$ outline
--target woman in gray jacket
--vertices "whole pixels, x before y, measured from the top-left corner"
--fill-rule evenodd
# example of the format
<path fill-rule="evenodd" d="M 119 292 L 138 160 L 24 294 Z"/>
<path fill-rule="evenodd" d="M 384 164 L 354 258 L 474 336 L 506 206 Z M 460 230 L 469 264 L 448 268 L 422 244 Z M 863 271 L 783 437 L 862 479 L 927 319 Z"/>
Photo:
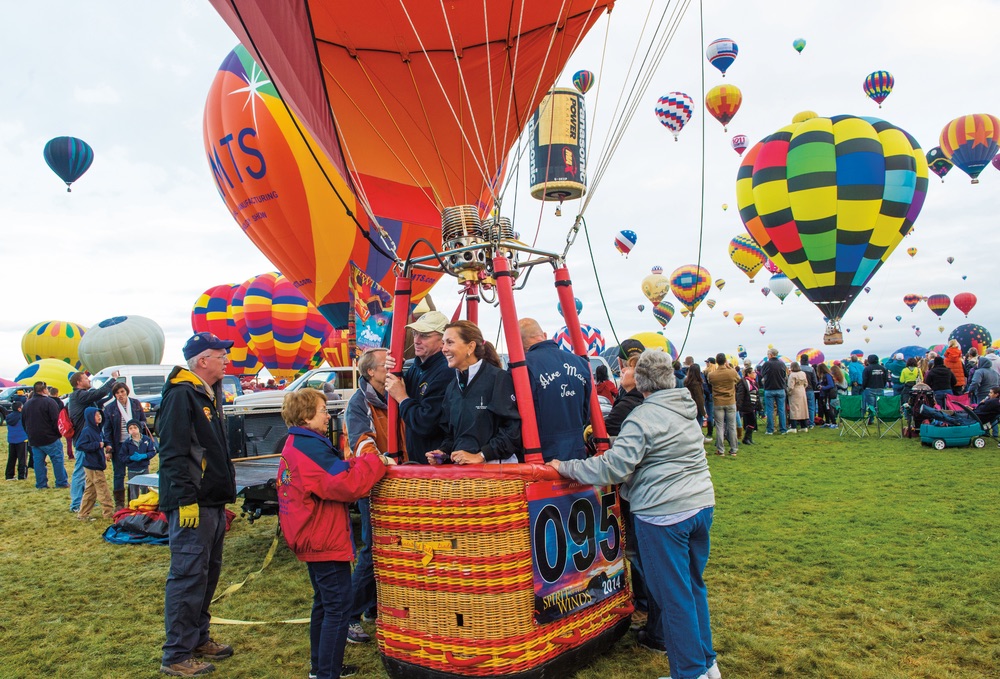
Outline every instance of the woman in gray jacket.
<path fill-rule="evenodd" d="M 644 567 L 647 587 L 652 598 L 645 635 L 640 631 L 639 642 L 647 647 L 666 652 L 670 663 L 672 679 L 716 679 L 720 676 L 713 648 L 706 588 L 702 575 L 708 560 L 715 496 L 705 454 L 701 429 L 696 420 L 697 409 L 688 389 L 677 389 L 670 356 L 660 351 L 644 351 L 635 368 L 636 387 L 645 397 L 624 422 L 613 447 L 602 456 L 581 460 L 548 462 L 563 476 L 581 483 L 596 485 L 619 484 L 622 496 L 630 502 L 635 521 L 635 535 Z"/>

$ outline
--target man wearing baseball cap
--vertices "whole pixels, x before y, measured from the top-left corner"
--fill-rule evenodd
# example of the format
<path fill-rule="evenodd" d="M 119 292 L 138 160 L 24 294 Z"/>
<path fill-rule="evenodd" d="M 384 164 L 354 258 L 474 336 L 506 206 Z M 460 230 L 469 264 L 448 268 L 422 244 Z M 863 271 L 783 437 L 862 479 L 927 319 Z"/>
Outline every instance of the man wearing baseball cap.
<path fill-rule="evenodd" d="M 188 367 L 177 366 L 171 372 L 163 389 L 157 427 L 160 438 L 159 509 L 167 515 L 171 564 L 165 588 L 165 621 L 166 637 L 160 671 L 171 676 L 195 676 L 215 670 L 207 660 L 219 660 L 233 655 L 233 647 L 215 642 L 209 637 L 210 606 L 219 578 L 226 524 L 225 505 L 236 500 L 235 471 L 229 456 L 226 430 L 222 410 L 224 399 L 222 380 L 232 342 L 222 340 L 207 331 L 191 336 L 182 350 Z"/>
<path fill-rule="evenodd" d="M 399 414 L 405 425 L 406 450 L 410 461 L 427 464 L 426 452 L 438 450 L 445 437 L 443 406 L 445 392 L 455 373 L 448 367 L 446 359 L 441 352 L 444 331 L 450 320 L 440 311 L 428 311 L 408 326 L 413 332 L 415 360 L 403 378 L 394 373 L 398 357 L 386 356 L 386 368 L 389 373 L 386 380 L 386 389 L 391 397 L 399 403 Z M 399 357 L 400 366 L 403 360 Z"/>

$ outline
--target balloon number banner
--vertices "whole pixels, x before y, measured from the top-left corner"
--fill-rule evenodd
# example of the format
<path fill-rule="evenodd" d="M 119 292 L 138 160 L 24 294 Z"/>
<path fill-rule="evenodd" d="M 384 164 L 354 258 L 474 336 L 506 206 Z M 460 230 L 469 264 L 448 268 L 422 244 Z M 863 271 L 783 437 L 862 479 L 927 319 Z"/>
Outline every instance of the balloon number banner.
<path fill-rule="evenodd" d="M 568 616 L 614 595 L 626 587 L 622 549 L 622 535 L 617 495 L 613 486 L 598 487 L 581 485 L 567 480 L 528 484 L 526 491 L 528 502 L 531 531 L 536 623 L 543 624 Z"/>

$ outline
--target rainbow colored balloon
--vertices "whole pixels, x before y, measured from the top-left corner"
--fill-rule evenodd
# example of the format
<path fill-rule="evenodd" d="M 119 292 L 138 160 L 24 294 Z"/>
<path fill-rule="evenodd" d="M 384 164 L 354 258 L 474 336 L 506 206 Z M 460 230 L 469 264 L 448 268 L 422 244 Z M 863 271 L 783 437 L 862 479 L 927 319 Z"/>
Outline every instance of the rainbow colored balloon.
<path fill-rule="evenodd" d="M 56 359 L 62 361 L 72 367 L 76 372 L 84 368 L 79 355 L 79 343 L 88 329 L 73 322 L 59 321 L 44 321 L 29 328 L 22 337 L 21 344 L 21 350 L 26 362 L 30 363 L 43 359 Z"/>
<path fill-rule="evenodd" d="M 271 272 L 254 277 L 240 285 L 233 295 L 231 307 L 235 325 L 252 353 L 257 356 L 270 373 L 276 378 L 290 379 L 311 366 L 314 358 L 328 341 L 332 329 L 329 323 L 295 286 L 291 281 L 279 274 Z"/>
<path fill-rule="evenodd" d="M 864 81 L 863 88 L 867 96 L 877 103 L 881 109 L 881 103 L 888 97 L 892 90 L 894 85 L 894 78 L 888 71 L 880 70 L 869 74 Z"/>
<path fill-rule="evenodd" d="M 660 332 L 639 332 L 628 339 L 635 339 L 642 343 L 647 350 L 660 350 L 665 352 L 670 355 L 673 360 L 677 360 L 678 356 L 678 350 L 674 344 Z"/>
<path fill-rule="evenodd" d="M 706 300 L 705 301 L 706 306 L 710 309 L 714 309 L 714 308 L 716 304 L 716 300 L 710 298 Z"/>
<path fill-rule="evenodd" d="M 379 253 L 378 249 L 393 255 L 390 239 L 403 254 L 418 237 L 440 245 L 440 212 L 425 188 L 404 184 L 377 163 L 386 157 L 381 153 L 354 153 L 351 162 L 365 168 L 349 170 L 342 153 L 332 162 L 302 124 L 289 113 L 270 80 L 242 46 L 237 46 L 223 61 L 210 88 L 204 111 L 204 146 L 215 181 L 227 209 L 254 244 L 337 328 L 347 328 L 350 312 L 349 282 L 351 261 L 387 289 L 394 288 L 394 260 Z M 441 274 L 421 271 L 413 280 L 413 303 L 420 301 Z M 369 216 L 352 189 L 363 192 L 380 227 Z M 376 245 L 372 245 L 361 233 L 367 230 Z"/>
<path fill-rule="evenodd" d="M 940 317 L 951 307 L 951 300 L 949 296 L 944 294 L 935 294 L 929 296 L 927 299 L 927 305 L 934 313 Z"/>
<path fill-rule="evenodd" d="M 588 70 L 579 70 L 573 76 L 572 81 L 577 90 L 582 94 L 586 94 L 591 88 L 594 82 L 595 78 L 594 74 Z"/>
<path fill-rule="evenodd" d="M 669 278 L 670 282 L 670 289 L 674 296 L 692 313 L 705 298 L 710 291 L 712 280 L 711 276 L 707 269 L 694 265 L 684 265 L 673 271 Z"/>
<path fill-rule="evenodd" d="M 686 94 L 679 92 L 672 92 L 659 98 L 655 109 L 655 113 L 658 120 L 672 132 L 676 143 L 679 133 L 691 118 L 693 114 L 694 106 L 694 100 Z"/>
<path fill-rule="evenodd" d="M 328 340 L 323 346 L 321 352 L 324 360 L 332 367 L 343 367 L 350 366 L 352 359 L 350 353 L 350 335 L 348 330 L 332 330 Z"/>
<path fill-rule="evenodd" d="M 739 111 L 742 101 L 742 93 L 736 86 L 727 84 L 714 87 L 706 94 L 705 102 L 706 110 L 724 126 L 724 132 L 727 131 L 727 125 Z"/>
<path fill-rule="evenodd" d="M 666 326 L 672 318 L 675 312 L 673 305 L 664 299 L 653 308 L 653 316 L 662 327 Z"/>
<path fill-rule="evenodd" d="M 943 128 L 940 138 L 940 148 L 949 161 L 971 177 L 971 184 L 978 184 L 978 177 L 981 172 L 997 153 L 1000 136 L 1000 119 L 990 114 L 970 114 L 954 119 Z"/>
<path fill-rule="evenodd" d="M 767 262 L 767 256 L 753 238 L 745 234 L 740 234 L 730 241 L 728 250 L 731 261 L 742 271 L 746 274 L 752 284 L 756 275 Z"/>
<path fill-rule="evenodd" d="M 805 348 L 798 351 L 795 355 L 798 360 L 805 354 L 808 358 L 808 365 L 817 365 L 826 361 L 825 355 L 821 350 L 814 348 Z"/>
<path fill-rule="evenodd" d="M 246 342 L 236 327 L 231 308 L 232 297 L 239 286 L 234 284 L 221 284 L 208 289 L 197 298 L 191 313 L 191 324 L 193 332 L 211 332 L 220 338 L 234 343 L 229 352 L 229 362 L 226 367 L 226 374 L 238 376 L 248 376 L 257 374 L 263 366 L 249 350 Z"/>

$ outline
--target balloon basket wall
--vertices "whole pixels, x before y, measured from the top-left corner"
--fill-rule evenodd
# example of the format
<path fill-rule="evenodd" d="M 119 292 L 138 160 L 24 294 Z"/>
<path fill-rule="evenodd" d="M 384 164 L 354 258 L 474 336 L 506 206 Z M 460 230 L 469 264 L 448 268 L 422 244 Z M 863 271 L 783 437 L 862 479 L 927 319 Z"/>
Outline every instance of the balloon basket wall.
<path fill-rule="evenodd" d="M 829 330 L 824 334 L 824 345 L 838 345 L 843 344 L 843 333 L 839 330 L 833 331 Z"/>
<path fill-rule="evenodd" d="M 491 676 L 529 678 L 568 676 L 609 648 L 629 629 L 632 610 L 617 497 L 614 487 L 597 488 L 559 479 L 551 468 L 536 464 L 433 467 L 415 464 L 392 468 L 372 492 L 373 557 L 378 591 L 377 643 L 389 676 L 400 679 Z"/>

